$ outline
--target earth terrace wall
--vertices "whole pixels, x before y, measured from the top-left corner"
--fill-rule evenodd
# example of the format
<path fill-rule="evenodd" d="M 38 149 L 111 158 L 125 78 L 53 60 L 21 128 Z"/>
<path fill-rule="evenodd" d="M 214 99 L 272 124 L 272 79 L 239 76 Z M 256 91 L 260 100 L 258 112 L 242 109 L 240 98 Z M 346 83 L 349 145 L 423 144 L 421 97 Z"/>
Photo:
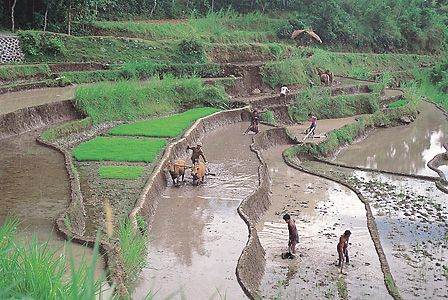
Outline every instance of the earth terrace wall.
<path fill-rule="evenodd" d="M 79 119 L 80 115 L 74 109 L 71 101 L 67 100 L 65 101 L 55 102 L 32 107 L 25 108 L 12 112 L 0 115 L 0 139 L 27 132 L 28 131 L 46 126 L 68 121 Z"/>
<path fill-rule="evenodd" d="M 275 128 L 261 132 L 253 137 L 253 141 L 251 145 L 251 151 L 255 152 L 261 164 L 258 170 L 259 176 L 259 186 L 256 191 L 242 202 L 238 208 L 238 212 L 248 226 L 249 232 L 249 239 L 238 261 L 236 272 L 237 278 L 247 296 L 251 299 L 256 299 L 260 285 L 264 275 L 265 261 L 265 252 L 259 240 L 257 231 L 255 226 L 271 205 L 271 180 L 267 166 L 261 152 L 279 144 L 297 144 L 297 141 L 291 137 L 285 128 Z"/>

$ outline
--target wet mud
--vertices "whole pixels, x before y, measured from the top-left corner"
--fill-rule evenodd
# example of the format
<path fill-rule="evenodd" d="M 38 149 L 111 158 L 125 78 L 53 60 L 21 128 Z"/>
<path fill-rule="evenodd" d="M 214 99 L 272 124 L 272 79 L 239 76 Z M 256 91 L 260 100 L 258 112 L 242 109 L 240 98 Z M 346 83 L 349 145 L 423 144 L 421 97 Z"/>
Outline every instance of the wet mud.
<path fill-rule="evenodd" d="M 4 114 L 15 111 L 21 109 L 40 105 L 50 103 L 73 99 L 74 95 L 75 86 L 67 86 L 69 87 L 45 88 L 34 90 L 30 90 L 11 93 L 0 95 L 0 114 Z"/>
<path fill-rule="evenodd" d="M 448 210 L 447 195 L 436 188 L 431 182 L 400 176 L 355 170 L 314 162 L 308 162 L 303 165 L 315 172 L 327 175 L 349 183 L 359 190 L 369 203 L 376 222 L 382 246 L 400 294 L 405 299 L 444 299 L 448 292 L 445 269 L 447 263 L 446 258 L 448 223 L 447 224 Z"/>
<path fill-rule="evenodd" d="M 285 165 L 281 153 L 289 146 L 278 146 L 263 152 L 272 180 L 272 205 L 257 225 L 260 240 L 266 252 L 266 273 L 260 288 L 263 300 L 281 295 L 280 299 L 311 299 L 342 298 L 363 299 L 379 297 L 383 299 L 389 299 L 388 293 L 383 283 L 383 277 L 375 250 L 368 231 L 364 206 L 353 192 L 333 182 L 298 171 Z M 296 248 L 297 254 L 294 260 L 282 260 L 281 253 L 288 250 L 288 227 L 281 217 L 288 212 L 296 221 L 296 225 L 299 231 L 300 242 Z M 349 249 L 351 262 L 345 266 L 342 275 L 337 265 L 336 245 L 340 235 L 347 229 L 352 230 L 352 241 Z"/>
<path fill-rule="evenodd" d="M 207 176 L 205 182 L 197 186 L 192 186 L 192 179 L 188 170 L 185 182 L 179 186 L 174 186 L 170 180 L 159 202 L 150 233 L 152 238 L 148 258 L 149 268 L 143 270 L 143 280 L 133 295 L 133 299 L 142 299 L 150 290 L 157 291 L 157 297 L 161 299 L 173 295 L 172 299 L 182 299 L 182 295 L 187 299 L 221 299 L 219 295 L 226 295 L 228 299 L 247 299 L 239 285 L 235 275 L 236 263 L 247 241 L 248 228 L 236 211 L 240 203 L 254 191 L 258 184 L 258 172 L 259 162 L 255 153 L 250 151 L 249 146 L 252 142 L 252 135 L 242 135 L 249 123 L 241 122 L 211 131 L 202 141 L 207 158 L 210 162 L 208 166 L 212 175 Z M 183 157 L 189 163 L 189 156 Z"/>

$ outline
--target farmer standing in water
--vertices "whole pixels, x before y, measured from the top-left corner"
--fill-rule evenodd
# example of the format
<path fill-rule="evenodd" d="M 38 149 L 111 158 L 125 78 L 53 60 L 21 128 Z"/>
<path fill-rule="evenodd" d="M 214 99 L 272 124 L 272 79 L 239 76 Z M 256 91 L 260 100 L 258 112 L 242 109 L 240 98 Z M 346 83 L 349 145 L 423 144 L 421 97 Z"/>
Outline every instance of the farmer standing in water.
<path fill-rule="evenodd" d="M 289 236 L 289 240 L 288 245 L 292 254 L 295 254 L 296 252 L 295 247 L 298 242 L 299 242 L 299 238 L 298 231 L 295 224 L 295 220 L 291 218 L 289 214 L 285 214 L 283 217 L 283 218 L 288 225 Z"/>
<path fill-rule="evenodd" d="M 343 235 L 340 236 L 339 243 L 337 244 L 337 248 L 339 259 L 339 261 L 338 266 L 341 267 L 343 261 L 345 256 L 347 264 L 348 262 L 349 264 L 348 247 L 349 238 L 351 234 L 350 230 L 346 230 Z"/>
<path fill-rule="evenodd" d="M 204 163 L 207 163 L 207 160 L 203 152 L 202 147 L 202 143 L 200 142 L 198 142 L 195 148 L 193 145 L 193 147 L 187 146 L 187 150 L 185 151 L 192 150 L 192 157 L 191 155 L 192 164 L 195 165 L 199 162 L 199 158 L 202 156 Z"/>
<path fill-rule="evenodd" d="M 259 130 L 259 121 L 260 117 L 257 110 L 254 110 L 252 116 L 251 120 L 251 124 L 244 133 L 245 134 L 246 134 L 250 131 L 252 131 L 256 133 L 254 134 L 258 134 Z"/>

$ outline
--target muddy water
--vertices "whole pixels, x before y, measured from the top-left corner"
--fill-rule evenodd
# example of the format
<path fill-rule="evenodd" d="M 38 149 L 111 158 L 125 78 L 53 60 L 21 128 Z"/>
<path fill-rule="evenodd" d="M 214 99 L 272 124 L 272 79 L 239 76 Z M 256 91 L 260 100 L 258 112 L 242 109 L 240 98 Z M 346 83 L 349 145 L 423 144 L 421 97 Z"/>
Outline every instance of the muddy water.
<path fill-rule="evenodd" d="M 237 261 L 248 239 L 248 228 L 237 213 L 237 208 L 241 201 L 252 193 L 258 185 L 258 172 L 259 162 L 255 154 L 249 150 L 253 135 L 242 135 L 250 123 L 243 122 L 218 129 L 210 133 L 203 139 L 204 151 L 209 162 L 209 169 L 217 176 L 208 176 L 204 184 L 192 187 L 192 180 L 188 170 L 184 185 L 174 187 L 170 181 L 159 203 L 151 231 L 152 239 L 148 256 L 149 268 L 143 270 L 143 280 L 133 295 L 133 299 L 141 299 L 150 291 L 157 292 L 156 299 L 164 299 L 172 295 L 172 299 L 224 299 L 225 295 L 229 299 L 247 299 L 236 279 L 235 272 Z"/>
<path fill-rule="evenodd" d="M 362 204 L 353 192 L 333 182 L 300 172 L 285 165 L 281 157 L 281 152 L 288 147 L 283 146 L 273 148 L 263 153 L 269 168 L 273 182 L 272 191 L 272 205 L 257 226 L 261 242 L 266 252 L 267 263 L 265 276 L 261 288 L 263 300 L 281 295 L 280 299 L 312 299 L 343 298 L 345 294 L 351 299 L 390 299 L 385 287 L 377 256 L 367 228 L 365 210 Z M 287 212 L 295 219 L 301 241 L 297 247 L 297 258 L 292 260 L 283 260 L 279 254 L 287 251 L 288 233 L 287 225 L 282 218 Z M 344 267 L 342 275 L 337 265 L 337 254 L 336 247 L 339 237 L 347 228 L 352 231 L 351 244 L 349 248 L 351 262 Z"/>
<path fill-rule="evenodd" d="M 426 164 L 437 154 L 442 153 L 446 151 L 441 144 L 446 141 L 448 130 L 448 123 L 441 111 L 431 104 L 426 102 L 422 102 L 419 107 L 421 112 L 416 121 L 409 125 L 377 130 L 369 135 L 365 140 L 350 146 L 342 150 L 336 159 L 336 161 L 350 165 L 404 173 L 409 174 L 416 174 L 434 176 L 438 174 L 429 169 Z"/>
<path fill-rule="evenodd" d="M 18 228 L 24 231 L 24 236 L 30 237 L 36 234 L 39 242 L 46 242 L 51 234 L 50 242 L 55 247 L 60 248 L 65 241 L 54 232 L 55 220 L 65 209 L 68 205 L 70 200 L 70 188 L 62 154 L 49 148 L 38 145 L 34 139 L 45 130 L 43 129 L 0 140 L 0 207 L 0 221 L 2 225 L 10 214 L 20 215 L 19 219 L 23 222 Z M 75 260 L 80 261 L 85 249 L 77 244 L 71 244 Z M 101 265 L 96 271 L 98 277 L 104 272 Z M 90 262 L 92 250 L 87 249 L 86 255 Z"/>
<path fill-rule="evenodd" d="M 69 100 L 74 98 L 74 94 L 75 86 L 69 86 L 67 87 L 47 88 L 23 91 L 5 94 L 0 95 L 0 114 L 4 114 L 18 110 L 23 108 L 36 106 L 48 103 L 61 101 L 65 100 Z"/>

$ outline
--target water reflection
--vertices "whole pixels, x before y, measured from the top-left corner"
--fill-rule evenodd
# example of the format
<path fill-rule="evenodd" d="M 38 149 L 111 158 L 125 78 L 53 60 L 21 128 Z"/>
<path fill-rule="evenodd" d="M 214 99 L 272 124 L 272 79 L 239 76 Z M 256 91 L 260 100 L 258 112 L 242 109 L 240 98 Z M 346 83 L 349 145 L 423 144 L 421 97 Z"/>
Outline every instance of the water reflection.
<path fill-rule="evenodd" d="M 425 102 L 420 104 L 421 113 L 416 121 L 409 125 L 377 130 L 369 135 L 366 139 L 341 151 L 336 160 L 349 165 L 413 174 L 435 176 L 438 175 L 427 167 L 427 162 L 431 160 L 435 155 L 445 152 L 443 146 L 443 142 L 447 137 L 446 132 L 448 132 L 448 123 L 444 115 L 433 105 Z"/>

